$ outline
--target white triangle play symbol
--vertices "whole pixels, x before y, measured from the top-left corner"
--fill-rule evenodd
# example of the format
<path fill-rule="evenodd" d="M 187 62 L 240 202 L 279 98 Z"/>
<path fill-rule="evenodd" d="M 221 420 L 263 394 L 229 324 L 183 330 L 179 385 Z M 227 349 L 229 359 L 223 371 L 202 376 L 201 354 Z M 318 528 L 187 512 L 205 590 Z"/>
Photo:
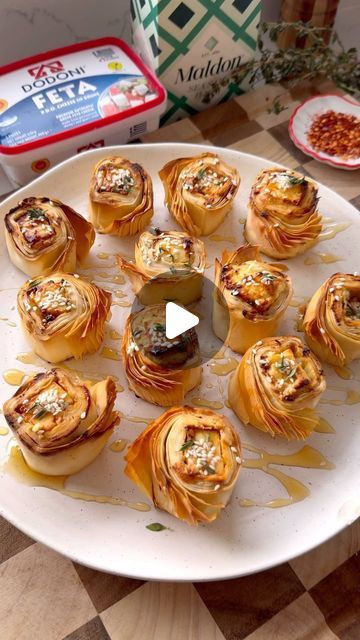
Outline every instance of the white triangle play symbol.
<path fill-rule="evenodd" d="M 172 302 L 168 302 L 166 305 L 166 336 L 169 340 L 177 337 L 177 336 L 194 327 L 199 323 L 199 318 L 182 307 Z"/>

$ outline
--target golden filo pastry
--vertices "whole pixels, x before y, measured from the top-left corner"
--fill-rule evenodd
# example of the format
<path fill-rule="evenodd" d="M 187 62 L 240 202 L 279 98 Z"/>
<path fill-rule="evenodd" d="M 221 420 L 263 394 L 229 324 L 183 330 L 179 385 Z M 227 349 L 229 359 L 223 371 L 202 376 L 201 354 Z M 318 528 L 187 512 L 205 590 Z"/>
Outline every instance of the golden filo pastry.
<path fill-rule="evenodd" d="M 280 259 L 290 258 L 304 252 L 315 243 L 322 229 L 322 218 L 317 210 L 318 192 L 315 182 L 295 171 L 276 168 L 263 169 L 258 175 L 252 187 L 244 233 L 246 239 L 250 244 L 258 245 L 262 253 L 273 258 Z"/>
<path fill-rule="evenodd" d="M 241 468 L 241 448 L 239 438 L 229 420 L 224 416 L 208 410 L 184 406 L 171 408 L 151 423 L 130 447 L 125 457 L 127 464 L 124 472 L 156 506 L 191 525 L 210 522 L 216 519 L 229 501 Z"/>
<path fill-rule="evenodd" d="M 243 356 L 229 383 L 228 398 L 230 406 L 245 425 L 249 424 L 273 436 L 281 436 L 289 439 L 305 439 L 318 426 L 320 419 L 315 410 L 317 404 L 326 386 L 325 380 L 321 366 L 316 357 L 298 337 L 267 337 L 254 345 Z"/>
<path fill-rule="evenodd" d="M 141 231 L 149 224 L 153 214 L 153 190 L 151 178 L 141 165 L 118 156 L 105 158 L 98 162 L 94 168 L 90 182 L 90 192 L 89 190 L 91 219 L 97 231 L 101 233 L 123 236 L 131 236 Z"/>
<path fill-rule="evenodd" d="M 249 347 L 262 338 L 276 334 L 278 325 L 290 302 L 292 295 L 292 286 L 290 277 L 279 268 L 262 261 L 258 246 L 245 245 L 233 251 L 224 250 L 221 260 L 215 259 L 215 287 L 213 299 L 213 331 L 220 339 L 234 351 L 238 353 L 244 353 Z"/>
<path fill-rule="evenodd" d="M 200 352 L 197 336 L 194 329 L 185 332 L 171 340 L 166 337 L 166 329 L 165 325 L 166 315 L 165 304 L 148 306 L 137 312 L 130 314 L 127 320 L 123 335 L 121 350 L 126 376 L 129 387 L 137 396 L 154 404 L 162 406 L 170 406 L 183 402 L 185 395 L 201 382 Z"/>
<path fill-rule="evenodd" d="M 76 473 L 92 462 L 100 453 L 119 421 L 119 414 L 114 409 L 116 390 L 114 381 L 109 377 L 94 384 L 81 381 L 69 373 L 59 368 L 39 373 L 27 379 L 19 388 L 13 397 L 6 401 L 3 407 L 5 418 L 18 443 L 26 462 L 30 468 L 39 473 L 49 475 L 68 475 Z"/>
<path fill-rule="evenodd" d="M 77 261 L 83 262 L 88 255 L 95 238 L 95 232 L 93 226 L 72 208 L 58 200 L 45 197 L 30 197 L 21 201 L 5 215 L 5 239 L 10 259 L 13 264 L 30 277 L 48 274 L 57 271 L 74 273 Z"/>
<path fill-rule="evenodd" d="M 228 165 L 216 154 L 209 152 L 193 157 L 181 158 L 170 161 L 158 172 L 165 188 L 165 204 L 180 226 L 188 233 L 195 236 L 209 235 L 220 225 L 231 208 L 240 184 L 240 177 L 237 169 Z"/>
<path fill-rule="evenodd" d="M 307 342 L 316 355 L 323 361 L 339 367 L 343 366 L 360 357 L 360 276 L 356 274 L 336 273 L 329 278 L 315 293 L 308 304 L 303 321 L 303 328 Z"/>
<path fill-rule="evenodd" d="M 206 258 L 206 251 L 202 241 L 183 232 L 175 231 L 162 231 L 156 227 L 148 231 L 143 232 L 135 245 L 135 262 L 130 262 L 118 255 L 117 261 L 120 268 L 129 278 L 134 292 L 142 304 L 146 305 L 159 303 L 168 300 L 175 300 L 184 305 L 190 304 L 201 297 Z"/>
<path fill-rule="evenodd" d="M 35 353 L 48 362 L 57 363 L 72 357 L 80 360 L 85 354 L 95 352 L 103 341 L 104 333 L 104 324 L 109 314 L 111 302 L 111 294 L 91 283 L 82 279 L 77 275 L 57 273 L 47 276 L 41 276 L 33 280 L 27 280 L 18 292 L 17 303 L 21 323 L 25 336 Z"/>

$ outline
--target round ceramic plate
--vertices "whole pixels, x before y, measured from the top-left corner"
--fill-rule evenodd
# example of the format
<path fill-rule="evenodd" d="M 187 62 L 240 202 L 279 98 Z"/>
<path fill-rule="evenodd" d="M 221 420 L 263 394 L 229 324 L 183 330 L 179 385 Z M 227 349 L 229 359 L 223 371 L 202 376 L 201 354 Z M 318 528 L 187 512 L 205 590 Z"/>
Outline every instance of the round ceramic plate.
<path fill-rule="evenodd" d="M 124 452 L 115 452 L 108 446 L 93 464 L 67 481 L 65 489 L 80 493 L 78 500 L 48 487 L 28 486 L 25 481 L 31 482 L 26 474 L 22 481 L 12 475 L 18 468 L 12 464 L 14 447 L 10 434 L 0 437 L 1 470 L 0 513 L 25 533 L 78 562 L 104 571 L 147 579 L 172 580 L 208 580 L 234 577 L 262 570 L 303 553 L 333 535 L 359 515 L 360 449 L 359 404 L 346 404 L 360 399 L 357 389 L 360 376 L 360 362 L 351 366 L 353 380 L 344 380 L 329 368 L 325 367 L 329 387 L 319 407 L 322 416 L 331 423 L 334 433 L 314 433 L 306 443 L 274 440 L 252 428 L 245 428 L 226 405 L 228 375 L 222 375 L 234 365 L 234 355 L 227 349 L 212 371 L 211 362 L 205 365 L 202 386 L 187 396 L 187 403 L 212 404 L 229 417 L 238 430 L 244 446 L 244 458 L 254 460 L 242 469 L 231 502 L 218 519 L 210 525 L 193 528 L 154 508 L 141 512 L 115 503 L 117 497 L 130 502 L 147 502 L 139 491 L 123 474 Z M 124 390 L 118 393 L 117 406 L 124 416 L 112 440 L 122 439 L 133 440 L 150 418 L 158 416 L 163 410 L 138 399 L 128 391 L 121 362 L 104 356 L 118 357 L 119 341 L 116 334 L 121 332 L 133 298 L 128 282 L 122 283 L 114 263 L 115 253 L 133 257 L 134 238 L 120 239 L 98 235 L 85 268 L 79 271 L 113 292 L 112 318 L 107 327 L 105 341 L 106 350 L 76 363 L 70 360 L 67 365 L 91 377 L 113 373 Z M 2 217 L 20 199 L 33 195 L 47 195 L 64 201 L 87 217 L 87 190 L 92 167 L 102 156 L 118 154 L 143 164 L 153 178 L 155 195 L 154 224 L 165 229 L 178 228 L 163 204 L 163 191 L 157 172 L 168 160 L 209 151 L 208 145 L 158 144 L 99 149 L 70 158 L 0 204 Z M 327 236 L 310 253 L 287 262 L 296 292 L 293 305 L 299 304 L 317 288 L 323 280 L 337 270 L 359 271 L 360 221 L 356 209 L 327 187 L 320 186 L 320 210 L 324 217 Z M 26 277 L 9 262 L 2 233 L 1 242 L 1 331 L 2 373 L 13 368 L 30 374 L 45 365 L 37 360 L 24 364 L 18 354 L 30 351 L 20 331 L 16 307 L 16 292 Z M 226 247 L 236 247 L 243 243 L 243 225 L 251 186 L 257 172 L 272 165 L 266 160 L 232 150 L 211 148 L 239 170 L 242 182 L 233 210 L 215 234 L 205 239 L 208 253 L 207 276 L 212 278 L 214 259 Z M 280 334 L 296 334 L 296 307 L 291 305 L 280 328 Z M 12 395 L 16 388 L 4 382 L 1 386 L 1 402 Z M 203 300 L 196 307 L 204 317 L 211 317 L 209 300 Z M 150 531 L 145 526 L 157 521 L 169 528 L 159 532 Z M 282 482 L 290 486 L 290 498 Z M 328 265 L 321 260 L 337 260 Z M 266 465 L 266 452 L 272 456 Z M 95 502 L 99 495 L 105 503 Z"/>
<path fill-rule="evenodd" d="M 307 133 L 315 116 L 317 116 L 330 110 L 355 116 L 360 119 L 360 104 L 348 98 L 334 94 L 326 94 L 308 98 L 294 110 L 289 122 L 289 134 L 294 144 L 306 154 L 325 164 L 347 170 L 354 170 L 360 168 L 360 158 L 353 158 L 345 159 L 338 156 L 332 156 L 326 153 L 320 151 L 316 151 L 309 143 L 307 139 Z"/>

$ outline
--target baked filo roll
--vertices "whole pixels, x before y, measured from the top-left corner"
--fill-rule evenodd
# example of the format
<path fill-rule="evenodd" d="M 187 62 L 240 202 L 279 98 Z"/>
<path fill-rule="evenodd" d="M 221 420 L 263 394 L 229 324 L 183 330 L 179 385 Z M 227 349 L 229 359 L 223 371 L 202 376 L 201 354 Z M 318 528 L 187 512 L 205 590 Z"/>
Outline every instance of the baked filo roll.
<path fill-rule="evenodd" d="M 336 273 L 329 278 L 314 294 L 307 307 L 303 322 L 303 329 L 309 346 L 320 359 L 333 365 L 341 367 L 360 357 L 360 276 L 354 274 Z"/>
<path fill-rule="evenodd" d="M 206 235 L 210 234 L 220 225 L 231 208 L 240 184 L 240 177 L 237 169 L 226 164 L 218 155 L 209 152 L 193 157 L 181 158 L 170 161 L 158 172 L 165 188 L 165 204 L 180 226 L 188 233 L 195 236 Z"/>
<path fill-rule="evenodd" d="M 167 339 L 165 325 L 166 315 L 165 304 L 148 306 L 130 315 L 125 326 L 122 342 L 122 358 L 129 387 L 137 396 L 154 404 L 162 406 L 170 406 L 183 402 L 186 393 L 199 384 L 201 379 L 200 353 L 198 340 L 195 330 L 191 329 L 172 339 Z"/>
<path fill-rule="evenodd" d="M 49 274 L 56 271 L 67 272 L 75 272 L 77 261 L 83 262 L 87 256 L 95 239 L 95 232 L 93 226 L 72 208 L 58 200 L 42 197 L 29 197 L 20 202 L 5 215 L 5 238 L 10 259 L 13 264 L 30 277 Z"/>
<path fill-rule="evenodd" d="M 150 424 L 131 446 L 125 457 L 127 464 L 124 472 L 156 506 L 191 525 L 210 522 L 216 519 L 229 501 L 239 473 L 241 464 L 241 450 L 239 438 L 229 420 L 224 416 L 208 410 L 186 406 L 171 408 Z"/>
<path fill-rule="evenodd" d="M 103 158 L 94 168 L 90 183 L 90 201 L 91 219 L 97 231 L 101 233 L 123 236 L 133 235 L 143 230 L 149 223 L 153 214 L 153 190 L 151 178 L 141 165 L 118 156 Z"/>
<path fill-rule="evenodd" d="M 246 352 L 229 382 L 229 402 L 236 415 L 247 425 L 249 424 L 273 436 L 282 436 L 288 439 L 305 439 L 318 426 L 320 418 L 314 410 L 326 386 L 325 380 L 321 366 L 315 355 L 296 337 L 269 337 L 258 342 Z"/>
<path fill-rule="evenodd" d="M 48 362 L 57 363 L 72 357 L 77 359 L 82 358 L 85 354 L 95 352 L 103 341 L 104 331 L 104 325 L 110 311 L 111 299 L 111 294 L 76 275 L 58 273 L 42 277 L 27 281 L 19 290 L 17 301 L 18 310 L 23 330 L 28 341 L 35 353 Z"/>
<path fill-rule="evenodd" d="M 202 241 L 185 233 L 177 231 L 161 231 L 157 227 L 151 230 L 143 232 L 135 245 L 135 262 L 130 262 L 119 256 L 117 260 L 120 268 L 129 278 L 134 292 L 142 304 L 146 305 L 159 303 L 168 300 L 176 300 L 184 305 L 190 304 L 201 297 L 206 258 L 206 251 Z"/>
<path fill-rule="evenodd" d="M 292 286 L 290 278 L 285 272 L 278 268 L 261 260 L 259 248 L 251 245 L 245 245 L 233 251 L 224 250 L 221 260 L 215 259 L 215 287 L 213 301 L 213 329 L 215 334 L 236 353 L 244 353 L 249 347 L 262 338 L 276 334 L 278 325 L 288 306 L 292 296 Z"/>
<path fill-rule="evenodd" d="M 38 374 L 27 379 L 19 388 L 13 397 L 6 401 L 3 407 L 5 417 L 19 445 L 28 466 L 36 472 L 48 475 L 67 475 L 76 473 L 93 461 L 101 451 L 113 431 L 115 425 L 119 423 L 119 414 L 113 409 L 116 396 L 115 382 L 109 377 L 94 384 L 81 381 L 58 367 Z"/>
<path fill-rule="evenodd" d="M 322 229 L 321 216 L 317 210 L 318 192 L 315 182 L 295 171 L 278 168 L 264 169 L 259 173 L 252 188 L 248 208 L 248 214 L 245 226 L 245 236 L 248 242 L 259 246 L 261 252 L 273 258 L 280 259 L 286 259 L 302 253 L 315 243 Z"/>

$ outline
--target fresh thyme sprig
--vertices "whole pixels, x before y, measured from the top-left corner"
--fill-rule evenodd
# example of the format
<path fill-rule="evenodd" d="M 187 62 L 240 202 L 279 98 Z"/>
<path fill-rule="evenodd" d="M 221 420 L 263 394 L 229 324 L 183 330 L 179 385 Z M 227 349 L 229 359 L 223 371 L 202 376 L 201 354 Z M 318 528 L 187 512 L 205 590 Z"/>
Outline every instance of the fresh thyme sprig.
<path fill-rule="evenodd" d="M 299 21 L 291 23 L 283 22 L 276 23 L 266 22 L 259 25 L 258 48 L 261 56 L 246 63 L 242 67 L 226 77 L 215 80 L 207 85 L 206 92 L 197 94 L 204 104 L 209 104 L 214 97 L 223 89 L 229 85 L 240 84 L 246 80 L 250 88 L 254 88 L 259 82 L 272 83 L 282 83 L 286 91 L 306 80 L 311 80 L 320 75 L 326 77 L 343 90 L 355 96 L 360 96 L 360 61 L 355 46 L 346 50 L 336 31 L 329 27 L 319 27 Z M 298 39 L 307 38 L 311 44 L 307 48 L 293 47 L 285 49 L 265 48 L 263 36 L 267 35 L 271 42 L 276 43 L 279 37 L 285 30 L 292 30 Z M 287 108 L 282 103 L 282 94 L 275 96 L 269 112 L 279 113 Z"/>

